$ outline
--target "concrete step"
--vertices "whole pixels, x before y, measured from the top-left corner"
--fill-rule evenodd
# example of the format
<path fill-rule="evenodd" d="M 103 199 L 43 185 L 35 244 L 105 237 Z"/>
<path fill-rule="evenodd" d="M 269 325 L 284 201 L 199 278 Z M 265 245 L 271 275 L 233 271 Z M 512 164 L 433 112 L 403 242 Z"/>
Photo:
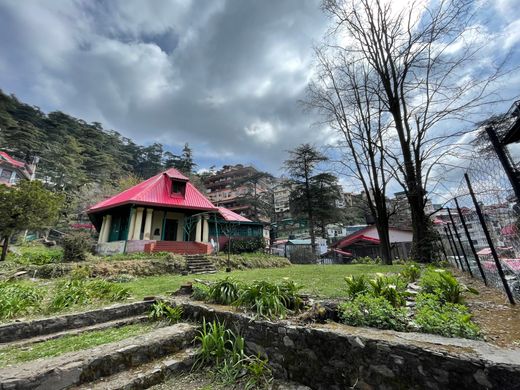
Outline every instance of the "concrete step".
<path fill-rule="evenodd" d="M 149 318 L 146 314 L 141 316 L 135 316 L 101 323 L 85 327 L 66 330 L 50 334 L 19 340 L 13 342 L 1 343 L 0 346 L 4 347 L 13 346 L 21 347 L 66 336 L 78 335 L 86 332 L 102 330 L 112 328 L 117 328 L 128 325 L 146 322 Z"/>
<path fill-rule="evenodd" d="M 213 274 L 219 272 L 216 270 L 208 270 L 204 271 L 192 271 L 191 274 Z"/>
<path fill-rule="evenodd" d="M 187 348 L 187 349 L 165 357 L 116 374 L 109 377 L 99 379 L 97 381 L 71 388 L 71 390 L 125 390 L 144 389 L 163 382 L 171 374 L 182 371 L 191 369 L 195 360 L 196 352 L 196 348 Z"/>
<path fill-rule="evenodd" d="M 15 389 L 19 390 L 40 389 L 47 389 L 60 390 L 95 381 L 103 377 L 108 377 L 118 373 L 186 349 L 193 341 L 196 331 L 196 326 L 184 323 L 155 329 L 151 332 L 116 342 L 102 345 L 90 349 L 73 352 L 50 358 L 37 360 L 7 367 L 0 369 L 0 390 Z"/>

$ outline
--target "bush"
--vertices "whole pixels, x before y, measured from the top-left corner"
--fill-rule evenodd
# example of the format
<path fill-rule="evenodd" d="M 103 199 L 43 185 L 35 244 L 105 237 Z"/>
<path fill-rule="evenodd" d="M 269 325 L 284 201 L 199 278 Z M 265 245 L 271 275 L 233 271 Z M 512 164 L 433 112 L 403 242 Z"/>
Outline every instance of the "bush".
<path fill-rule="evenodd" d="M 209 300 L 209 286 L 207 286 L 203 284 L 195 284 L 197 285 L 193 285 L 193 292 L 191 296 L 192 299 L 201 301 L 205 301 Z"/>
<path fill-rule="evenodd" d="M 289 310 L 298 311 L 302 304 L 301 298 L 296 293 L 301 287 L 290 281 L 285 281 L 280 284 L 276 284 L 265 281 L 254 281 L 251 285 L 247 285 L 240 291 L 238 299 L 233 303 L 237 306 L 246 308 L 255 312 L 257 317 L 272 318 L 284 318 Z"/>
<path fill-rule="evenodd" d="M 64 261 L 86 261 L 87 255 L 90 251 L 93 244 L 93 240 L 88 233 L 80 232 L 76 232 L 65 235 L 62 240 L 62 244 L 64 251 Z"/>
<path fill-rule="evenodd" d="M 375 279 L 369 280 L 370 288 L 371 286 L 371 294 L 375 297 L 381 297 L 387 300 L 392 306 L 397 307 L 405 305 L 405 298 L 408 294 L 406 291 L 407 284 L 401 279 L 399 275 L 391 276 L 386 276 L 381 274 L 377 274 Z"/>
<path fill-rule="evenodd" d="M 208 290 L 208 296 L 209 300 L 217 304 L 230 305 L 238 299 L 241 286 L 240 283 L 228 277 L 227 278 L 214 282 L 216 283 L 211 284 Z"/>
<path fill-rule="evenodd" d="M 402 308 L 396 308 L 391 305 L 389 301 L 382 297 L 374 297 L 367 294 L 356 296 L 353 301 L 344 303 L 340 305 L 340 317 L 343 322 L 349 325 L 356 326 L 360 326 L 373 327 L 381 329 L 390 329 L 400 331 L 405 331 L 407 327 L 406 309 Z"/>
<path fill-rule="evenodd" d="M 346 291 L 348 296 L 353 299 L 359 295 L 364 294 L 369 291 L 370 286 L 368 280 L 364 274 L 357 275 L 359 276 L 353 275 L 345 277 L 345 281 L 347 285 Z"/>
<path fill-rule="evenodd" d="M 438 334 L 443 336 L 452 337 L 461 337 L 473 339 L 480 339 L 480 330 L 478 326 L 471 321 L 471 314 L 466 306 L 460 304 L 450 303 L 443 303 L 435 294 L 422 293 L 417 296 L 417 304 L 415 318 L 415 322 L 419 327 L 422 332 Z"/>
<path fill-rule="evenodd" d="M 413 283 L 417 281 L 420 278 L 421 274 L 421 269 L 419 265 L 415 263 L 407 263 L 405 267 L 401 272 L 400 274 L 409 282 Z"/>
<path fill-rule="evenodd" d="M 229 264 L 234 269 L 268 268 L 281 267 L 286 267 L 292 264 L 284 257 L 276 256 L 259 252 L 255 252 L 253 253 L 243 253 L 239 255 L 231 254 Z M 222 252 L 217 256 L 212 256 L 208 258 L 215 264 L 217 268 L 226 268 L 228 265 L 227 253 Z"/>
<path fill-rule="evenodd" d="M 245 238 L 231 238 L 231 253 L 235 254 L 248 253 L 259 251 L 264 249 L 266 245 L 265 241 L 263 237 L 249 237 Z M 228 252 L 229 240 L 221 250 L 226 253 Z"/>
<path fill-rule="evenodd" d="M 366 256 L 364 257 L 359 257 L 355 258 L 350 262 L 353 264 L 373 264 L 371 265 L 377 264 L 381 264 L 382 262 L 381 258 L 379 257 L 373 258 Z"/>
<path fill-rule="evenodd" d="M 437 295 L 442 302 L 457 303 L 463 303 L 463 298 L 462 294 L 465 292 L 469 292 L 474 294 L 478 294 L 478 291 L 463 284 L 459 283 L 457 279 L 447 270 L 441 269 L 428 268 L 423 274 L 420 280 L 420 285 L 424 293 L 434 294 Z"/>
<path fill-rule="evenodd" d="M 176 306 L 172 307 L 163 301 L 156 301 L 151 307 L 148 316 L 149 320 L 155 321 L 166 320 L 170 324 L 174 324 L 180 322 L 183 312 L 182 307 Z"/>
<path fill-rule="evenodd" d="M 61 262 L 63 259 L 63 251 L 59 248 L 48 248 L 41 246 L 37 246 L 33 247 L 28 247 L 22 248 L 20 255 L 14 255 L 10 254 L 9 259 L 14 262 L 25 265 L 42 265 Z"/>
<path fill-rule="evenodd" d="M 29 313 L 36 309 L 40 306 L 43 296 L 39 290 L 35 287 L 14 282 L 0 282 L 0 320 L 9 319 L 21 315 Z"/>
<path fill-rule="evenodd" d="M 291 263 L 296 264 L 316 264 L 316 256 L 313 252 L 311 248 L 303 246 L 304 247 L 300 247 L 292 249 L 289 255 L 289 259 Z"/>

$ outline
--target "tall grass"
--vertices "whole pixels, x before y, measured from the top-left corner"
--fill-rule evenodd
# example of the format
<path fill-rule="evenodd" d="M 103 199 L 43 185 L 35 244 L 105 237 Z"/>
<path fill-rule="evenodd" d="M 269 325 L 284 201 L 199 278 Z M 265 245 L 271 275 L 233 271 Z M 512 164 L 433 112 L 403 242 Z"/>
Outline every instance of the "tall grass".
<path fill-rule="evenodd" d="M 38 309 L 43 299 L 43 293 L 36 287 L 25 284 L 13 282 L 0 282 L 0 319 L 4 320 L 13 318 L 21 315 L 28 314 Z"/>

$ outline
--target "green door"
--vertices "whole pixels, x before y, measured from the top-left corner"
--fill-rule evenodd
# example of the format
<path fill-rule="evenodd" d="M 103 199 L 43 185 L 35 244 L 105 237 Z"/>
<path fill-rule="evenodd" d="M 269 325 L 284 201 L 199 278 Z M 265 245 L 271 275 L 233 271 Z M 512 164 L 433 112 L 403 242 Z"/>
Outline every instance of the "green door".
<path fill-rule="evenodd" d="M 112 220 L 108 241 L 110 242 L 115 241 L 125 240 L 127 239 L 129 220 L 129 215 L 113 215 Z"/>

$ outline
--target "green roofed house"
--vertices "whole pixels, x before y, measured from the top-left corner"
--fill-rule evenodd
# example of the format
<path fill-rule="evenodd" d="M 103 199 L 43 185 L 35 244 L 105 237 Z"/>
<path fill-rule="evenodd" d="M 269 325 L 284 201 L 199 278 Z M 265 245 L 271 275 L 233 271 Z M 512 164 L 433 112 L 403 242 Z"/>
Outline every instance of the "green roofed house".
<path fill-rule="evenodd" d="M 264 237 L 264 227 L 262 223 L 252 221 L 230 210 L 215 206 L 182 174 L 173 167 L 166 171 L 156 175 L 118 194 L 91 207 L 86 211 L 99 234 L 97 253 L 104 254 L 167 251 L 182 254 L 205 254 L 210 253 L 227 242 L 229 235 L 238 239 L 246 237 Z"/>

